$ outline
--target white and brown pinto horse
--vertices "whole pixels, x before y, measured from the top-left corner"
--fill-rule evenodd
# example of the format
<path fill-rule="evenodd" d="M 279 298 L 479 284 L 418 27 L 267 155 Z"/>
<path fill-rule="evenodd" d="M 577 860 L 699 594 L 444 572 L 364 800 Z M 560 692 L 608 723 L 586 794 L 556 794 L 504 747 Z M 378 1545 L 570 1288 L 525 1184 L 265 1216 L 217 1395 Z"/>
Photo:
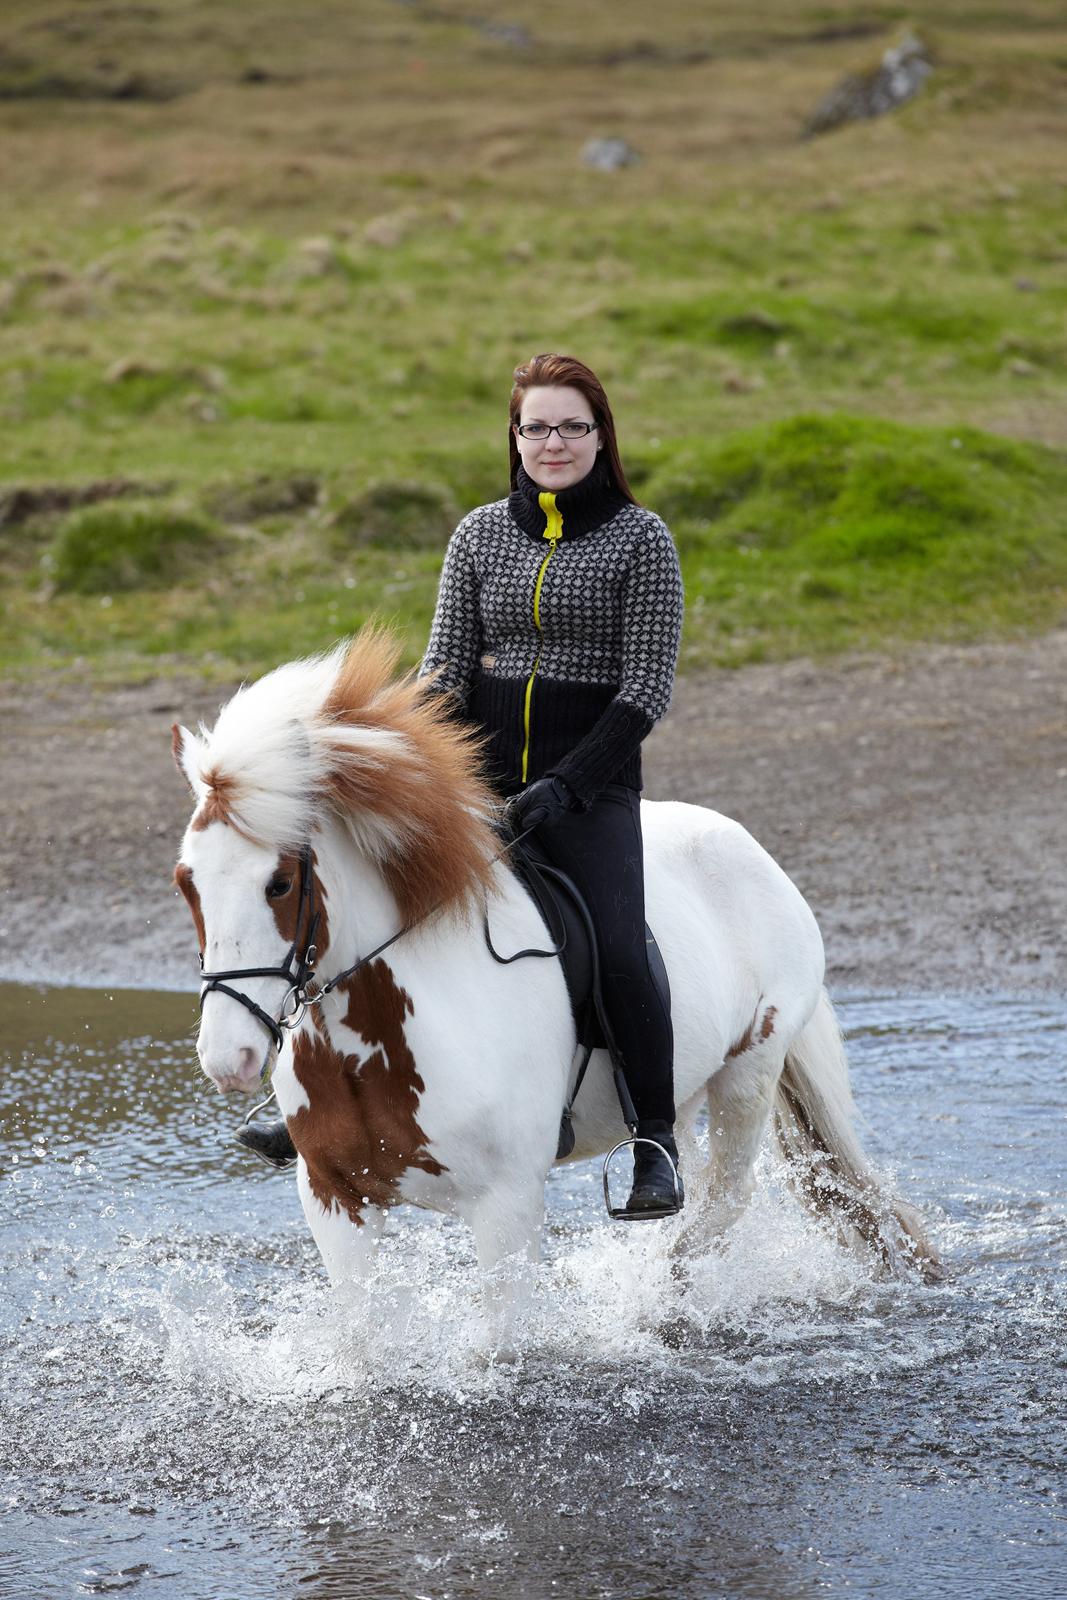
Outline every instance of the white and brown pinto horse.
<path fill-rule="evenodd" d="M 255 1093 L 268 1071 L 299 1156 L 298 1183 L 303 1207 L 332 1281 L 359 1279 L 389 1206 L 406 1202 L 462 1217 L 473 1230 L 481 1267 L 535 1261 L 560 1118 L 577 1065 L 575 1029 L 562 970 L 554 960 L 494 961 L 484 939 L 483 913 L 500 953 L 547 944 L 539 913 L 508 865 L 491 822 L 493 797 L 480 779 L 478 747 L 422 682 L 396 676 L 397 644 L 387 633 L 370 629 L 329 655 L 284 665 L 230 699 L 211 731 L 175 729 L 175 754 L 197 800 L 175 873 L 191 909 L 207 972 L 276 968 L 303 939 L 314 901 L 317 1000 L 284 1038 L 226 991 L 206 991 L 197 1045 L 202 1068 L 222 1092 Z M 932 1271 L 937 1263 L 914 1212 L 882 1192 L 856 1140 L 845 1056 L 823 980 L 823 946 L 813 915 L 791 880 L 739 824 L 698 805 L 643 802 L 647 912 L 669 974 L 676 1050 L 675 1083 L 689 1201 L 671 1236 L 675 1250 L 692 1249 L 723 1229 L 747 1201 L 756 1154 L 771 1116 L 799 1194 L 891 1265 L 907 1258 Z M 604 1152 L 626 1136 L 607 1056 L 597 1050 L 574 1108 L 575 1160 Z M 287 983 L 265 974 L 239 979 L 241 992 L 269 1018 L 281 1013 Z M 699 1174 L 690 1132 L 703 1105 L 710 1111 L 710 1157 Z M 323 996 L 320 990 L 404 926 L 410 931 Z"/>

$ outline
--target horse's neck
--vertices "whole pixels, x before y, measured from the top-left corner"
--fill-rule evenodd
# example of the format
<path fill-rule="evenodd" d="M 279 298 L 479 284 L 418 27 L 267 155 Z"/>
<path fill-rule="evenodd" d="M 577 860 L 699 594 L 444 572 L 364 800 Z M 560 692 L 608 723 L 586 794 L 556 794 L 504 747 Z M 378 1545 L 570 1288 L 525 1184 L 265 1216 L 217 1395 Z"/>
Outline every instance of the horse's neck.
<path fill-rule="evenodd" d="M 387 1019 L 400 1019 L 420 1006 L 425 982 L 437 989 L 443 969 L 456 959 L 465 939 L 481 941 L 480 920 L 475 908 L 445 908 L 409 929 L 404 929 L 399 908 L 379 866 L 340 828 L 330 827 L 312 841 L 326 925 L 326 946 L 317 965 L 318 982 L 325 985 L 363 960 L 368 965 L 346 977 L 324 998 L 317 1014 L 317 1027 L 309 1022 L 300 1052 L 306 1070 L 317 1050 L 339 1057 L 365 1057 L 372 1053 L 371 1041 L 381 1036 L 392 1038 L 394 1055 L 401 1046 L 402 1035 L 384 1024 Z M 368 961 L 374 951 L 398 934 L 402 935 L 380 955 Z M 508 872 L 504 898 L 519 888 Z M 364 1112 L 368 1111 L 374 1094 L 366 1089 Z"/>
<path fill-rule="evenodd" d="M 324 984 L 356 964 L 403 930 L 402 917 L 379 865 L 358 847 L 357 842 L 340 826 L 332 823 L 314 838 L 313 847 L 327 925 L 327 944 L 316 969 L 319 982 Z M 413 1000 L 427 978 L 436 988 L 442 968 L 459 959 L 461 971 L 473 970 L 473 962 L 460 955 L 469 942 L 483 949 L 483 902 L 479 898 L 471 903 L 444 908 L 408 930 L 372 964 L 389 966 Z M 540 923 L 524 885 L 503 859 L 493 868 L 494 888 L 487 905 L 492 928 L 509 950 L 526 946 Z M 329 1024 L 343 1018 L 354 983 L 349 978 L 328 997 L 321 1014 L 328 1037 L 335 1031 Z"/>
<path fill-rule="evenodd" d="M 333 824 L 316 835 L 313 845 L 327 928 L 326 948 L 319 963 L 319 981 L 326 981 L 352 965 L 398 931 L 400 922 L 397 905 L 380 869 L 369 857 L 359 851 L 351 837 L 340 826 Z"/>

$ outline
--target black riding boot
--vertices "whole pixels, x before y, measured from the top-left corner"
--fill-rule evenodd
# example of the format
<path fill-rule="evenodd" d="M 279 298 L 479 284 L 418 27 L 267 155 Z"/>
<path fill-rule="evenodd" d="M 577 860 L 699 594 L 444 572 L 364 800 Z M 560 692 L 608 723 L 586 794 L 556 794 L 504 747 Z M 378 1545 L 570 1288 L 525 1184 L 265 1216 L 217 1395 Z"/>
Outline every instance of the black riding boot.
<path fill-rule="evenodd" d="M 662 1148 L 656 1149 L 652 1144 L 638 1142 L 634 1148 L 634 1170 L 633 1187 L 625 1208 L 628 1215 L 637 1216 L 671 1215 L 680 1210 L 684 1202 L 684 1190 L 679 1170 L 675 1186 L 675 1173 L 678 1168 L 678 1154 L 671 1123 L 660 1120 L 646 1120 L 637 1123 L 637 1139 L 650 1140 Z"/>
<path fill-rule="evenodd" d="M 285 1119 L 281 1118 L 270 1122 L 253 1122 L 241 1127 L 235 1135 L 235 1141 L 274 1168 L 284 1170 L 297 1162 L 297 1152 L 290 1138 Z"/>

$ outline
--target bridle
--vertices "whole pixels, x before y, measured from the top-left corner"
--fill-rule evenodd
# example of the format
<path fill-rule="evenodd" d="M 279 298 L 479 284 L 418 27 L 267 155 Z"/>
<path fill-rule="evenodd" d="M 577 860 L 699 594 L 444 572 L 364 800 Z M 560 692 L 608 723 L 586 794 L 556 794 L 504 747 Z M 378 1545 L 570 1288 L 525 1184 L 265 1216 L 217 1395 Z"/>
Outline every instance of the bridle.
<path fill-rule="evenodd" d="M 267 1029 L 276 1051 L 282 1050 L 285 1034 L 299 1027 L 310 1007 L 319 1005 L 335 989 L 439 909 L 436 905 L 413 922 L 405 925 L 375 948 L 321 986 L 311 989 L 317 957 L 315 938 L 321 915 L 316 905 L 310 841 L 303 849 L 300 859 L 301 888 L 294 938 L 280 965 L 208 972 L 203 969 L 203 954 L 200 955 L 202 986 L 199 1001 L 201 1011 L 208 993 L 219 992 L 238 1001 Z M 289 984 L 277 1017 L 272 1016 L 241 990 L 231 987 L 226 980 L 273 976 Z M 535 829 L 536 823 L 506 841 L 490 860 L 497 861 Z M 261 1066 L 260 1078 L 265 1081 L 270 1072 L 272 1063 L 269 1052 Z M 520 954 L 556 955 L 558 950 L 548 951 L 525 951 Z M 306 910 L 306 933 L 301 946 L 300 929 Z"/>
<path fill-rule="evenodd" d="M 258 1019 L 267 1030 L 277 1050 L 282 1048 L 285 1030 L 295 1029 L 303 1018 L 309 1003 L 308 985 L 312 977 L 317 956 L 315 937 L 321 914 L 314 904 L 314 876 L 311 865 L 311 848 L 309 843 L 302 853 L 300 863 L 301 886 L 294 938 L 281 964 L 274 967 L 257 967 L 210 972 L 203 970 L 203 953 L 200 957 L 202 985 L 199 1001 L 201 1011 L 208 994 L 217 991 L 237 1000 Z M 285 980 L 289 986 L 278 1017 L 273 1017 L 242 991 L 231 987 L 225 980 L 272 976 Z M 300 946 L 300 929 L 307 908 L 307 928 L 302 950 Z M 267 1061 L 260 1076 L 266 1076 Z"/>

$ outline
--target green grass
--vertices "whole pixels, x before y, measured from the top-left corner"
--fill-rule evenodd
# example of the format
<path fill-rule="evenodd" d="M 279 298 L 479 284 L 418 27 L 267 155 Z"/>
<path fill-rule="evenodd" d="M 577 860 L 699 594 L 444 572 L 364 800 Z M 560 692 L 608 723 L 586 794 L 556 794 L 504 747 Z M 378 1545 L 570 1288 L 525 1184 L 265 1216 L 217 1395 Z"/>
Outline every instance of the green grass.
<path fill-rule="evenodd" d="M 123 500 L 78 509 L 64 519 L 41 564 L 58 595 L 98 596 L 154 588 L 191 581 L 204 564 L 219 556 L 220 531 L 202 516 L 185 507 L 162 505 L 155 501 L 139 504 Z"/>
<path fill-rule="evenodd" d="M 510 368 L 534 349 L 573 348 L 606 379 L 636 492 L 671 519 L 682 548 L 690 599 L 684 657 L 691 665 L 1048 627 L 1064 618 L 1062 451 L 1067 444 L 1067 183 L 1067 24 L 1053 0 L 862 7 L 845 0 L 768 0 L 717 7 L 714 23 L 680 0 L 658 8 L 654 51 L 640 0 L 545 1 L 521 52 L 419 6 L 318 0 L 298 12 L 266 0 L 178 0 L 158 13 L 14 0 L 0 25 L 0 167 L 8 224 L 0 241 L 0 484 L 56 485 L 123 477 L 169 488 L 166 505 L 37 517 L 0 527 L 0 666 L 17 673 L 76 662 L 111 678 L 192 666 L 227 677 L 321 645 L 375 611 L 398 617 L 416 656 L 429 621 L 441 548 L 455 516 L 506 491 L 505 405 Z M 839 75 L 871 65 L 907 19 L 934 39 L 939 67 L 925 91 L 896 116 L 802 143 L 803 118 Z M 209 562 L 177 538 L 123 546 L 137 515 L 155 525 L 180 505 L 214 533 Z M 577 158 L 584 139 L 608 132 L 629 137 L 643 161 L 615 175 L 589 172 Z M 78 528 L 96 592 L 77 594 L 55 565 Z M 488 0 L 478 16 L 513 22 L 504 0 Z"/>
<path fill-rule="evenodd" d="M 1067 589 L 1067 456 L 1037 446 L 1001 440 L 973 429 L 933 430 L 849 418 L 804 416 L 737 434 L 719 445 L 684 445 L 648 484 L 648 495 L 673 521 L 682 554 L 690 612 L 700 619 L 690 635 L 690 659 L 735 664 L 802 651 L 819 654 L 933 637 L 962 639 L 1052 625 L 1062 617 Z"/>
<path fill-rule="evenodd" d="M 1067 457 L 1037 445 L 1003 440 L 970 428 L 930 429 L 839 415 L 809 415 L 741 431 L 713 443 L 690 437 L 661 447 L 647 467 L 643 496 L 671 520 L 681 554 L 688 606 L 684 661 L 688 666 L 735 665 L 796 654 L 882 648 L 921 638 L 966 639 L 1051 626 L 1062 616 L 1067 587 Z M 447 529 L 435 486 L 401 485 L 404 517 L 428 505 L 432 511 L 407 549 L 352 536 L 352 509 L 326 500 L 234 530 L 222 545 L 203 519 L 158 503 L 92 507 L 69 515 L 34 567 L 32 529 L 18 543 L 24 570 L 23 604 L 9 608 L 4 634 L 15 646 L 0 665 L 15 670 L 28 659 L 56 666 L 78 658 L 109 679 L 194 664 L 217 678 L 259 672 L 287 657 L 316 650 L 376 615 L 391 617 L 407 632 L 409 661 L 416 659 L 428 628 Z M 24 601 L 35 585 L 50 598 Z M 113 536 L 101 546 L 94 533 L 105 527 Z M 162 558 L 172 581 L 160 589 Z"/>
<path fill-rule="evenodd" d="M 433 483 L 385 481 L 373 483 L 339 509 L 334 519 L 337 546 L 342 552 L 365 545 L 376 545 L 387 550 L 430 549 L 440 552 L 460 517 L 459 505 L 447 490 Z"/>

